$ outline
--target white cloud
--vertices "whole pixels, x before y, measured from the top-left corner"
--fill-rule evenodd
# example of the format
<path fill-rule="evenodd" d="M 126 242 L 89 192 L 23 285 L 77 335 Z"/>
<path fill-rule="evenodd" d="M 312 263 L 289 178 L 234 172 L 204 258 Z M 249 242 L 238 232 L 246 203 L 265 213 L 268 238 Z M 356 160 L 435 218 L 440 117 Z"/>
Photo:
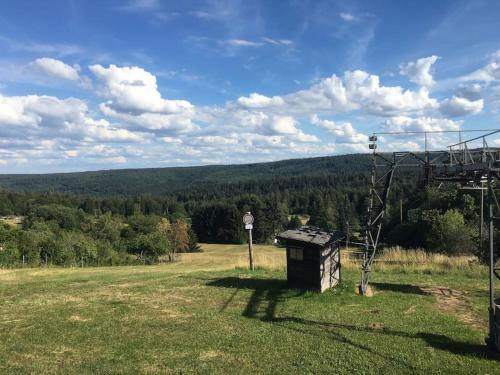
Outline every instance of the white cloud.
<path fill-rule="evenodd" d="M 64 155 L 67 157 L 73 158 L 78 156 L 79 154 L 78 150 L 66 150 L 68 151 L 64 151 Z"/>
<path fill-rule="evenodd" d="M 278 106 L 284 104 L 284 100 L 280 97 L 277 96 L 273 97 L 268 97 L 257 93 L 253 93 L 246 97 L 242 97 L 238 98 L 237 102 L 241 105 L 248 108 L 262 108 L 272 106 Z"/>
<path fill-rule="evenodd" d="M 440 110 L 443 115 L 451 117 L 456 117 L 477 114 L 481 112 L 483 108 L 484 104 L 483 99 L 472 101 L 462 97 L 453 96 L 452 98 L 444 100 L 440 105 Z"/>
<path fill-rule="evenodd" d="M 181 132 L 187 132 L 198 128 L 191 122 L 194 115 L 194 106 L 187 100 L 172 100 L 164 99 L 158 90 L 156 78 L 153 74 L 139 67 L 118 67 L 111 64 L 107 69 L 100 65 L 93 65 L 89 67 L 101 83 L 99 94 L 109 100 L 100 104 L 99 108 L 104 115 L 118 119 L 134 126 L 152 130 L 160 129 Z"/>
<path fill-rule="evenodd" d="M 450 117 L 454 117 L 477 114 L 483 110 L 484 104 L 484 100 L 482 99 L 481 86 L 478 84 L 474 84 L 469 86 L 462 86 L 455 90 L 453 97 L 445 100 L 440 104 L 440 112 L 444 115 Z"/>
<path fill-rule="evenodd" d="M 98 159 L 100 163 L 108 162 L 114 164 L 123 164 L 127 163 L 127 158 L 123 156 L 114 156 L 116 157 L 111 157 L 102 159 Z"/>
<path fill-rule="evenodd" d="M 183 143 L 181 139 L 173 137 L 160 137 L 159 139 L 165 143 L 170 144 L 181 144 Z"/>
<path fill-rule="evenodd" d="M 461 123 L 452 117 L 479 113 L 491 96 L 486 95 L 484 100 L 482 91 L 494 89 L 493 84 L 463 83 L 447 98 L 438 100 L 430 96 L 428 86 L 432 79 L 429 62 L 428 68 L 420 64 L 421 87 L 414 89 L 382 85 L 379 76 L 361 70 L 351 71 L 319 79 L 309 87 L 302 90 L 271 96 L 256 92 L 241 96 L 220 106 L 196 107 L 187 100 L 167 99 L 160 92 L 155 75 L 138 66 L 92 65 L 88 68 L 94 75 L 97 93 L 102 99 L 97 108 L 89 109 L 85 101 L 75 98 L 63 99 L 51 96 L 0 96 L 0 160 L 41 160 L 48 165 L 87 165 L 99 163 L 133 163 L 138 166 L 154 166 L 162 163 L 197 164 L 207 161 L 223 163 L 275 160 L 287 157 L 313 156 L 334 153 L 367 151 L 366 128 L 358 128 L 348 121 L 334 121 L 335 116 L 358 119 L 365 124 L 383 122 L 383 128 L 390 131 L 420 131 L 457 130 Z M 420 141 L 409 138 L 402 142 L 390 141 L 392 147 L 408 149 L 418 148 Z M 286 44 L 281 40 L 263 38 L 262 43 L 271 45 Z M 313 126 L 325 130 L 309 130 Z M 92 109 L 100 109 L 97 115 Z M 315 136 L 316 131 L 323 135 Z"/>
<path fill-rule="evenodd" d="M 31 95 L 27 96 L 13 96 L 9 97 L 0 95 L 0 133 L 9 136 L 15 135 L 20 138 L 31 137 L 35 136 L 44 138 L 49 137 L 63 137 L 91 141 L 100 141 L 121 142 L 125 141 L 140 142 L 144 140 L 144 135 L 139 133 L 133 133 L 128 130 L 119 128 L 112 125 L 105 119 L 96 120 L 92 118 L 85 102 L 75 98 L 61 99 L 55 97 Z M 19 127 L 23 129 L 20 133 Z"/>
<path fill-rule="evenodd" d="M 284 109 L 293 111 L 307 113 L 322 111 L 333 113 L 354 111 L 359 110 L 379 116 L 388 116 L 434 109 L 438 107 L 437 100 L 430 98 L 428 90 L 423 87 L 416 91 L 406 90 L 398 86 L 381 86 L 378 75 L 371 75 L 363 71 L 347 71 L 343 77 L 332 76 L 322 80 L 308 89 L 287 95 L 283 97 L 287 105 Z"/>
<path fill-rule="evenodd" d="M 79 65 L 71 66 L 59 60 L 46 57 L 35 59 L 35 61 L 32 64 L 38 69 L 45 74 L 52 77 L 60 79 L 75 81 L 79 80 Z"/>
<path fill-rule="evenodd" d="M 101 103 L 99 107 L 103 115 L 114 118 L 128 124 L 133 128 L 137 128 L 145 130 L 161 130 L 179 133 L 188 133 L 199 128 L 192 122 L 192 113 L 184 114 L 167 114 L 147 112 L 136 114 L 132 114 L 125 112 L 117 111 L 105 103 Z"/>
<path fill-rule="evenodd" d="M 82 131 L 86 140 L 118 142 L 136 142 L 140 143 L 145 141 L 146 135 L 140 133 L 132 132 L 126 129 L 120 128 L 113 126 L 105 119 L 96 120 L 86 117 L 83 122 L 85 127 Z"/>
<path fill-rule="evenodd" d="M 231 39 L 223 41 L 222 40 L 222 44 L 235 47 L 259 47 L 263 45 L 263 43 L 242 39 Z"/>
<path fill-rule="evenodd" d="M 272 121 L 270 125 L 270 129 L 274 132 L 278 134 L 294 134 L 298 132 L 298 130 L 296 127 L 296 123 L 294 118 L 290 116 L 275 116 Z"/>
<path fill-rule="evenodd" d="M 471 81 L 488 82 L 500 80 L 500 49 L 491 55 L 490 62 L 486 65 L 476 70 L 475 71 L 460 78 L 461 81 Z"/>
<path fill-rule="evenodd" d="M 299 123 L 291 116 L 274 116 L 268 125 L 269 131 L 274 135 L 285 136 L 291 140 L 299 142 L 319 142 L 319 140 L 316 136 L 303 133 L 303 131 L 297 127 Z"/>
<path fill-rule="evenodd" d="M 267 43 L 274 45 L 290 46 L 294 44 L 295 43 L 291 40 L 285 39 L 274 39 L 266 37 L 264 37 L 261 39 Z"/>
<path fill-rule="evenodd" d="M 98 92 L 104 97 L 110 99 L 105 105 L 109 107 L 118 110 L 133 112 L 146 112 L 172 114 L 192 111 L 193 105 L 187 101 L 183 100 L 167 100 L 163 98 L 158 90 L 156 78 L 154 75 L 143 69 L 138 67 L 119 67 L 113 64 L 106 68 L 100 65 L 92 65 L 89 68 L 102 84 L 101 90 Z"/>
<path fill-rule="evenodd" d="M 365 145 L 368 141 L 368 137 L 354 129 L 351 123 L 346 122 L 344 123 L 337 123 L 333 121 L 329 120 L 320 119 L 316 113 L 311 116 L 310 122 L 315 125 L 323 129 L 336 136 L 335 139 L 337 143 L 348 143 L 353 144 L 360 143 Z"/>
<path fill-rule="evenodd" d="M 458 87 L 455 91 L 455 96 L 465 98 L 471 101 L 476 101 L 482 99 L 482 88 L 480 84 L 476 83 L 469 85 L 463 85 Z"/>
<path fill-rule="evenodd" d="M 344 12 L 343 12 L 339 14 L 339 17 L 346 21 L 353 22 L 351 21 L 356 21 L 359 19 L 350 13 Z"/>
<path fill-rule="evenodd" d="M 406 90 L 398 86 L 381 86 L 379 77 L 360 70 L 347 72 L 341 77 L 334 75 L 323 79 L 309 88 L 281 96 L 268 97 L 254 92 L 248 97 L 240 97 L 237 102 L 241 105 L 248 108 L 258 108 L 263 111 L 282 114 L 310 115 L 311 113 L 321 111 L 331 113 L 348 112 L 359 110 L 372 114 L 382 116 L 390 116 L 436 109 L 440 106 L 437 100 L 429 97 L 429 92 L 424 86 L 416 91 Z"/>
<path fill-rule="evenodd" d="M 421 58 L 414 62 L 410 62 L 405 65 L 400 65 L 400 74 L 407 76 L 411 82 L 413 82 L 421 86 L 429 87 L 434 85 L 435 82 L 431 73 L 431 67 L 439 58 L 438 56 L 435 55 L 424 58 Z"/>
<path fill-rule="evenodd" d="M 460 129 L 460 122 L 454 121 L 449 119 L 426 117 L 421 117 L 413 118 L 405 116 L 397 116 L 386 120 L 384 124 L 384 130 L 390 132 L 424 132 L 458 130 Z"/>

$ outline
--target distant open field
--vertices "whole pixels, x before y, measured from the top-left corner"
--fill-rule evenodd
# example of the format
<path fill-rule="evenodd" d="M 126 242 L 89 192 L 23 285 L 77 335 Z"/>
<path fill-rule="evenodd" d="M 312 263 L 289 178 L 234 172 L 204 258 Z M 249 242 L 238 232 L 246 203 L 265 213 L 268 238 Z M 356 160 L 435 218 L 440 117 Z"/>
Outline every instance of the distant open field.
<path fill-rule="evenodd" d="M 464 259 L 443 261 L 441 265 L 425 265 L 426 259 L 413 255 L 413 262 L 388 262 L 373 274 L 374 297 L 358 297 L 354 292 L 359 273 L 352 261 L 347 262 L 342 272 L 342 287 L 322 294 L 286 289 L 283 250 L 270 246 L 255 246 L 257 271 L 246 271 L 246 247 L 242 245 L 203 245 L 204 253 L 183 254 L 177 263 L 154 266 L 99 268 L 0 270 L 0 373 L 98 373 L 346 373 L 416 373 L 489 374 L 500 373 L 500 360 L 488 355 L 483 342 L 486 332 L 487 274 L 485 269 Z"/>

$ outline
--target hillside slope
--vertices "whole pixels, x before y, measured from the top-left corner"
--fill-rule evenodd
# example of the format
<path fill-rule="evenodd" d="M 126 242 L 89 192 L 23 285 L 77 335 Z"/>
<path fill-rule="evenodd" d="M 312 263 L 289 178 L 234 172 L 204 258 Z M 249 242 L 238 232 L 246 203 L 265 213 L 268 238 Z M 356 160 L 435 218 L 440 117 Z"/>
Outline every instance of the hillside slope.
<path fill-rule="evenodd" d="M 256 181 L 263 183 L 274 181 L 281 178 L 306 177 L 323 177 L 327 175 L 350 175 L 369 172 L 370 155 L 366 154 L 336 156 L 287 160 L 274 162 L 250 164 L 162 168 L 110 170 L 72 173 L 40 174 L 18 174 L 0 175 L 0 187 L 16 191 L 56 191 L 69 193 L 107 195 L 131 195 L 147 193 L 154 194 L 159 194 L 179 192 L 221 184 L 246 183 Z"/>
<path fill-rule="evenodd" d="M 214 374 L 287 374 L 291 373 L 334 374 L 494 374 L 498 373 L 498 360 L 489 357 L 484 342 L 487 313 L 487 271 L 479 266 L 421 274 L 410 267 L 400 271 L 376 271 L 371 282 L 376 292 L 372 298 L 361 298 L 354 293 L 360 269 L 343 267 L 341 287 L 321 294 L 287 288 L 284 269 L 261 268 L 272 259 L 283 260 L 285 250 L 268 246 L 255 246 L 257 270 L 253 272 L 233 267 L 247 258 L 245 245 L 204 245 L 202 253 L 185 254 L 174 264 L 151 266 L 86 268 L 56 268 L 0 270 L 0 335 L 0 373 L 129 374 L 201 373 Z M 466 320 L 464 316 L 474 317 L 474 321 Z"/>

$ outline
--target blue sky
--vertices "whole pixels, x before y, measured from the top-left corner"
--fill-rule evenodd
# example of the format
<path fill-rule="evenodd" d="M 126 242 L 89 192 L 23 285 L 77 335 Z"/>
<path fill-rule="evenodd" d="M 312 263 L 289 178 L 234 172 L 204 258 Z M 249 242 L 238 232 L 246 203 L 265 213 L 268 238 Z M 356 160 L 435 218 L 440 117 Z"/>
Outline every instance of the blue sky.
<path fill-rule="evenodd" d="M 379 131 L 424 131 L 499 128 L 500 80 L 500 40 L 498 24 L 500 5 L 499 1 L 215 1 L 172 1 L 150 0 L 111 1 L 1 1 L 0 7 L 0 173 L 34 173 L 104 169 L 242 163 L 367 151 L 367 135 Z M 380 145 L 388 150 L 421 149 L 423 141 L 417 136 L 385 137 Z M 434 135 L 428 143 L 436 150 L 455 140 L 452 136 Z"/>

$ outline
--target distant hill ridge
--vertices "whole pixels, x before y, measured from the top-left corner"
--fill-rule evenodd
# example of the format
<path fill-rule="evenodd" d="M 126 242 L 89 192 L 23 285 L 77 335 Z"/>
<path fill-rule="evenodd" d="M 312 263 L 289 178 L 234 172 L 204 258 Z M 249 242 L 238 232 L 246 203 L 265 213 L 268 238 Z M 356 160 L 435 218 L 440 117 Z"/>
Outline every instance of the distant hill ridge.
<path fill-rule="evenodd" d="M 262 183 L 281 180 L 288 180 L 296 178 L 321 177 L 328 175 L 335 175 L 347 177 L 354 174 L 364 174 L 369 172 L 371 158 L 370 154 L 351 154 L 346 155 L 285 160 L 273 162 L 246 164 L 156 168 L 107 170 L 83 172 L 43 174 L 8 174 L 0 175 L 0 188 L 16 191 L 31 191 L 36 192 L 53 191 L 69 193 L 99 195 L 125 195 L 181 193 L 213 185 L 214 189 L 217 185 Z"/>

